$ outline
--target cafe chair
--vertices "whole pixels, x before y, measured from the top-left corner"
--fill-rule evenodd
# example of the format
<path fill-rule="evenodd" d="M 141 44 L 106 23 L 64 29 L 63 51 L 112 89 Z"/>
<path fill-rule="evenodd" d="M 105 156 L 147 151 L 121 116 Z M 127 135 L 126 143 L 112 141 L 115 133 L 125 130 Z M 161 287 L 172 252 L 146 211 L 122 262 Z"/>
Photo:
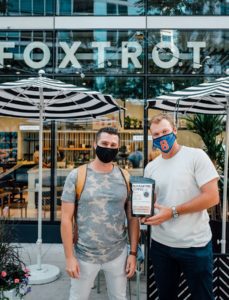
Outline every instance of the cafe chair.
<path fill-rule="evenodd" d="M 7 193 L 10 195 L 9 199 L 8 208 L 9 208 L 8 213 L 10 218 L 10 213 L 11 209 L 20 209 L 20 214 L 22 219 L 23 215 L 23 209 L 25 212 L 25 218 L 27 218 L 27 208 L 28 204 L 24 196 L 25 188 L 25 187 L 24 183 L 17 182 L 14 180 L 10 180 L 6 183 L 8 184 L 4 189 L 5 193 Z"/>
<path fill-rule="evenodd" d="M 24 183 L 18 182 L 13 182 L 13 184 L 11 192 L 11 198 L 10 203 L 9 210 L 14 209 L 20 209 L 20 214 L 22 219 L 23 215 L 23 209 L 25 212 L 25 218 L 27 218 L 27 208 L 28 204 L 24 196 L 25 190 L 27 187 Z"/>
<path fill-rule="evenodd" d="M 10 201 L 9 209 L 9 213 L 10 215 L 10 210 L 13 209 L 20 209 L 20 214 L 22 219 L 23 217 L 23 208 L 25 212 L 25 218 L 27 218 L 27 208 L 28 204 L 24 198 L 20 199 L 21 198 L 14 198 L 14 199 Z"/>

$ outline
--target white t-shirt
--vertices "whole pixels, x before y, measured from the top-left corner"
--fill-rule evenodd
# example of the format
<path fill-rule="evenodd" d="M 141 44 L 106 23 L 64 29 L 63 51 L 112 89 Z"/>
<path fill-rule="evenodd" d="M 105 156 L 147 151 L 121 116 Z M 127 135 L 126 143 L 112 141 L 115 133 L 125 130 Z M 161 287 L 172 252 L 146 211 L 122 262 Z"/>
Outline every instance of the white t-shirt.
<path fill-rule="evenodd" d="M 156 200 L 158 204 L 168 207 L 176 206 L 190 200 L 194 197 L 200 194 L 200 187 L 215 178 L 219 177 L 217 172 L 213 164 L 207 155 L 203 150 L 199 149 L 182 146 L 181 150 L 176 155 L 169 159 L 163 159 L 161 155 L 147 165 L 145 171 L 145 177 L 155 179 L 155 186 Z M 160 224 L 162 225 L 151 226 L 151 238 L 158 242 L 168 246 L 181 248 L 194 247 L 201 247 L 206 245 L 210 240 L 212 235 L 209 223 L 209 217 L 206 209 L 199 212 L 180 215 L 178 218 L 169 220 Z M 158 212 L 155 208 L 155 214 Z"/>

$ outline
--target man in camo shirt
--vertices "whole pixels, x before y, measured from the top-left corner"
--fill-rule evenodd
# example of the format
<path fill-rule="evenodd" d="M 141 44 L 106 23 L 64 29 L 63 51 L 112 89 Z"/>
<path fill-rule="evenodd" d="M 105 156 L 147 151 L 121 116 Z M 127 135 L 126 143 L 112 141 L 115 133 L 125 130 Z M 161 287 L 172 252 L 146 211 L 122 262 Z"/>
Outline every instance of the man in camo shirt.
<path fill-rule="evenodd" d="M 66 262 L 66 270 L 71 278 L 71 287 L 69 300 L 87 300 L 98 272 L 102 269 L 105 275 L 109 299 L 116 300 L 126 300 L 126 290 L 127 278 L 132 277 L 135 272 L 136 264 L 136 254 L 139 235 L 139 223 L 138 219 L 131 216 L 130 201 L 127 201 L 127 189 L 125 181 L 119 168 L 111 163 L 118 152 L 119 144 L 119 135 L 116 129 L 111 127 L 107 127 L 99 130 L 96 136 L 96 141 L 94 145 L 96 152 L 96 158 L 88 165 L 85 185 L 78 203 L 77 219 L 78 229 L 78 239 L 77 244 L 73 246 L 72 236 L 74 211 L 75 205 L 75 187 L 77 175 L 77 169 L 73 170 L 68 176 L 66 180 L 62 196 L 61 234 L 65 252 Z M 125 229 L 125 217 L 127 217 L 129 238 L 130 242 L 130 252 L 127 258 L 127 237 Z"/>

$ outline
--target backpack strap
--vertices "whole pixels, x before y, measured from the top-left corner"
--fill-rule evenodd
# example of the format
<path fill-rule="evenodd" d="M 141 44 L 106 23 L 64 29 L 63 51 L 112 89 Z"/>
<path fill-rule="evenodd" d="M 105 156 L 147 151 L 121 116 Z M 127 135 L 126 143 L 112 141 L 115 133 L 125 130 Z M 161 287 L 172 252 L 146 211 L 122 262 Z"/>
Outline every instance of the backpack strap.
<path fill-rule="evenodd" d="M 77 203 L 80 199 L 80 197 L 84 188 L 85 183 L 86 179 L 87 171 L 88 164 L 84 164 L 84 165 L 79 166 L 77 171 L 76 188 L 75 186 L 76 199 Z"/>
<path fill-rule="evenodd" d="M 128 171 L 119 167 L 118 167 L 124 179 L 127 189 L 128 197 L 130 194 L 130 175 Z"/>

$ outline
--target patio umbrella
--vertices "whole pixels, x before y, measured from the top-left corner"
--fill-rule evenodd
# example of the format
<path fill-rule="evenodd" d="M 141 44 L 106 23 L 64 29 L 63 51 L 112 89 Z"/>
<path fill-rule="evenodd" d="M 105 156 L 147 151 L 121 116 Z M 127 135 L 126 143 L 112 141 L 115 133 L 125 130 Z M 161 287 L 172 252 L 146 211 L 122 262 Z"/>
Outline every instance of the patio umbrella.
<path fill-rule="evenodd" d="M 154 99 L 148 99 L 148 108 L 154 108 L 168 111 L 172 111 L 186 113 L 220 114 L 226 114 L 226 127 L 225 150 L 224 177 L 223 200 L 222 232 L 221 248 L 221 252 L 225 254 L 226 248 L 226 229 L 227 207 L 227 194 L 228 172 L 228 164 L 229 142 L 229 76 L 227 77 L 220 78 L 211 82 L 200 84 L 196 86 L 190 87 L 183 90 L 174 92 L 170 94 L 160 96 Z"/>
<path fill-rule="evenodd" d="M 38 77 L 25 79 L 13 82 L 7 82 L 0 85 L 0 115 L 23 118 L 35 118 L 39 119 L 40 128 L 39 133 L 39 177 L 38 200 L 38 234 L 37 245 L 38 249 L 37 260 L 37 265 L 30 266 L 31 275 L 30 282 L 34 284 L 38 284 L 50 282 L 57 278 L 59 271 L 56 267 L 48 265 L 41 265 L 41 258 L 42 234 L 42 175 L 43 123 L 44 119 L 58 120 L 86 118 L 92 118 L 114 112 L 120 112 L 121 109 L 112 97 L 108 95 L 103 95 L 98 92 L 89 90 L 85 88 L 79 88 L 73 85 L 64 83 L 60 81 L 43 77 L 44 71 L 40 69 Z"/>

